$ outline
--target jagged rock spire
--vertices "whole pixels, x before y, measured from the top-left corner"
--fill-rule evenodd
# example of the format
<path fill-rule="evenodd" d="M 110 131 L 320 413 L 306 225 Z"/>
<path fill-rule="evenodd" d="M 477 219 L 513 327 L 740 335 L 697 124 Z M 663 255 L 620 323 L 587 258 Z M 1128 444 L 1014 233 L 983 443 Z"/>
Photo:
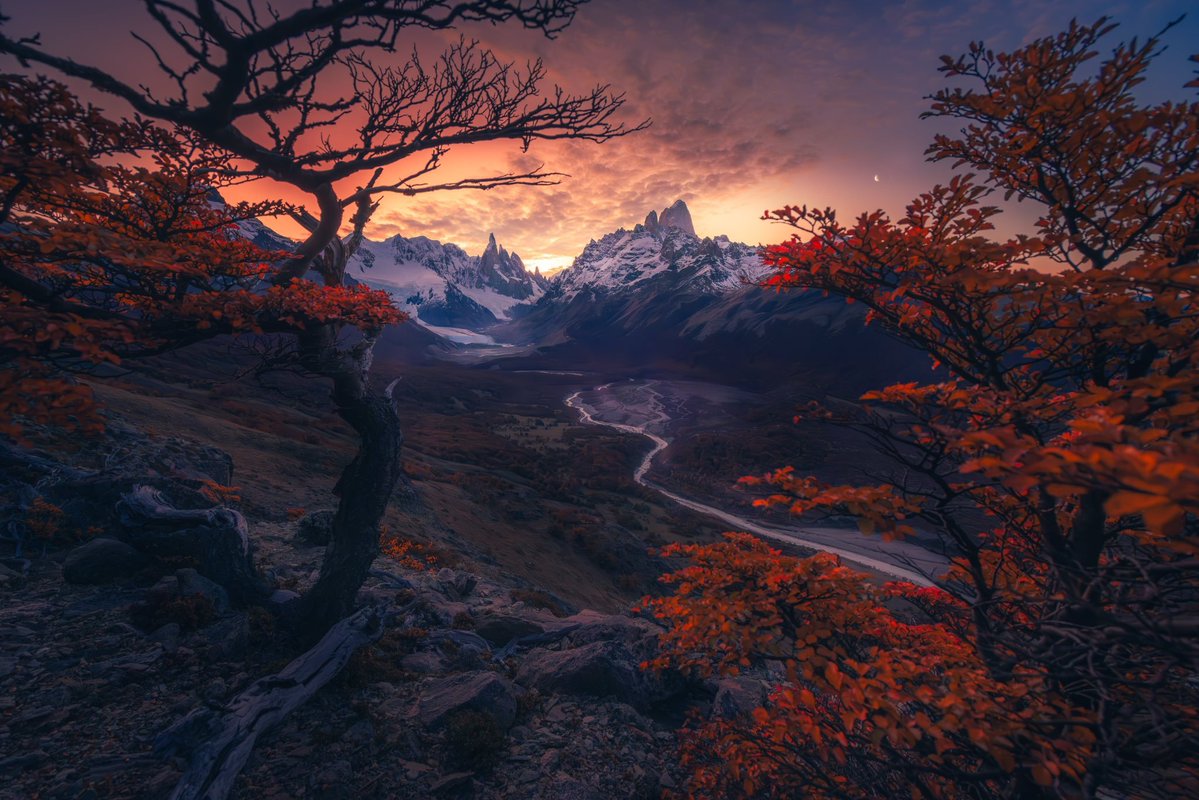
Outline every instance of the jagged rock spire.
<path fill-rule="evenodd" d="M 687 232 L 694 236 L 696 234 L 688 207 L 683 200 L 679 199 L 673 204 L 665 209 L 657 216 L 656 223 L 663 228 L 676 228 Z M 649 228 L 649 222 L 648 217 L 646 227 Z"/>

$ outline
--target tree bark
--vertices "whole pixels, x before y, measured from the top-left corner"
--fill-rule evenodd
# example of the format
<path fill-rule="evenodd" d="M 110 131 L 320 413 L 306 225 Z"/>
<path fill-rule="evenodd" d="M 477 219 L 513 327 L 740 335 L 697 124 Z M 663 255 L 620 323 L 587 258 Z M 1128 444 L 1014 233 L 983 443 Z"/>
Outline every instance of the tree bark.
<path fill-rule="evenodd" d="M 359 451 L 343 471 L 335 489 L 339 502 L 334 518 L 331 542 L 326 551 L 317 582 L 300 601 L 298 623 L 304 631 L 315 637 L 353 610 L 357 593 L 379 551 L 380 522 L 401 474 L 402 430 L 389 391 L 380 393 L 360 381 L 334 375 L 335 393 L 339 413 L 360 436 Z"/>

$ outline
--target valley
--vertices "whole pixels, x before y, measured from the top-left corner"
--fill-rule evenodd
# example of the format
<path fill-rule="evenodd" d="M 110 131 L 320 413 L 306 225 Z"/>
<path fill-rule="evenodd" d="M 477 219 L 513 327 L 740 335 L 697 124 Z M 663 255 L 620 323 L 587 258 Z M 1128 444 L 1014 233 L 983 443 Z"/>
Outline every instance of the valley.
<path fill-rule="evenodd" d="M 727 387 L 696 382 L 666 381 L 611 382 L 590 390 L 576 392 L 567 398 L 566 405 L 579 412 L 581 421 L 647 437 L 654 445 L 634 470 L 633 479 L 638 484 L 652 489 L 679 505 L 718 520 L 733 530 L 753 533 L 775 542 L 839 556 L 847 564 L 885 577 L 907 581 L 924 586 L 933 586 L 930 578 L 945 570 L 946 560 L 929 550 L 905 541 L 886 541 L 880 536 L 862 533 L 854 528 L 767 525 L 761 520 L 748 518 L 752 512 L 747 510 L 734 514 L 696 498 L 682 495 L 663 487 L 649 476 L 659 454 L 668 455 L 670 444 L 669 436 L 675 422 L 684 420 L 690 404 L 704 405 L 743 401 L 745 392 Z"/>

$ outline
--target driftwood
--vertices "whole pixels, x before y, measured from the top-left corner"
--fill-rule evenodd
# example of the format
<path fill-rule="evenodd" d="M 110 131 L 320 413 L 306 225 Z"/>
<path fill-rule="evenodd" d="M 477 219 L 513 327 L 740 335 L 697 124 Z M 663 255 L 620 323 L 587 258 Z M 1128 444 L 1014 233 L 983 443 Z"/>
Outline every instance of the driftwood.
<path fill-rule="evenodd" d="M 230 528 L 236 535 L 243 556 L 248 555 L 250 546 L 248 528 L 245 518 L 237 511 L 224 507 L 216 507 L 205 509 L 177 509 L 166 502 L 159 491 L 149 486 L 139 485 L 122 498 L 122 515 L 148 523 L 179 527 L 191 525 L 204 525 Z"/>
<path fill-rule="evenodd" d="M 171 800 L 222 800 L 227 797 L 258 739 L 311 697 L 337 675 L 357 649 L 378 639 L 384 628 L 385 608 L 364 608 L 334 625 L 314 647 L 293 661 L 279 673 L 259 679 L 220 710 L 197 709 L 161 734 L 155 741 L 155 752 L 164 757 L 178 755 L 188 758 L 188 767 L 170 796 Z"/>
<path fill-rule="evenodd" d="M 120 538 L 139 550 L 160 559 L 185 559 L 194 565 L 198 572 L 226 589 L 235 604 L 244 605 L 263 601 L 271 592 L 255 567 L 246 520 L 238 511 L 223 507 L 200 509 L 178 509 L 169 504 L 157 489 L 140 484 L 122 497 L 119 510 L 123 526 Z"/>

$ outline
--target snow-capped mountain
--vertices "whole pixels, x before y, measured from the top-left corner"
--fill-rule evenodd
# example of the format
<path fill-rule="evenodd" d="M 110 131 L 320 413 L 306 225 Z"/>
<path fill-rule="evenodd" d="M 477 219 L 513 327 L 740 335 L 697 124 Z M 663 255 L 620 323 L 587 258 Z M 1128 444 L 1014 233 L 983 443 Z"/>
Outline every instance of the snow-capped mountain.
<path fill-rule="evenodd" d="M 767 272 L 755 247 L 731 241 L 726 235 L 702 239 L 695 232 L 687 205 L 681 199 L 659 213 L 651 210 L 643 222 L 630 229 L 621 228 L 589 243 L 569 267 L 553 277 L 543 297 L 496 333 L 503 339 L 517 342 L 551 344 L 605 334 L 686 324 L 695 312 L 758 281 Z"/>
<path fill-rule="evenodd" d="M 678 287 L 707 294 L 720 294 L 734 289 L 761 276 L 764 271 L 756 248 L 730 241 L 726 235 L 702 239 L 696 235 L 687 206 L 680 200 L 661 212 L 651 211 L 643 224 L 636 225 L 632 230 L 620 229 L 588 244 L 571 266 L 556 275 L 551 283 L 549 295 L 554 302 L 569 302 L 581 293 L 587 294 L 635 291 L 666 280 Z"/>
<path fill-rule="evenodd" d="M 810 291 L 777 292 L 758 285 L 767 272 L 756 248 L 723 237 L 701 238 L 695 233 L 687 206 L 681 200 L 661 212 L 650 212 L 643 223 L 593 240 L 567 269 L 556 275 L 542 298 L 514 319 L 488 332 L 501 341 L 538 346 L 535 354 L 506 360 L 511 368 L 598 369 L 629 374 L 685 373 L 728 383 L 769 386 L 800 375 L 807 384 L 853 392 L 883 382 L 925 362 L 903 346 L 864 324 L 862 308 Z"/>
<path fill-rule="evenodd" d="M 508 317 L 513 308 L 519 304 L 536 302 L 544 293 L 548 281 L 538 272 L 528 273 L 519 256 L 500 247 L 492 234 L 482 256 L 472 256 L 456 245 L 443 243 L 424 237 L 409 238 L 398 235 L 381 242 L 365 240 L 350 262 L 350 275 L 366 283 L 388 291 L 399 305 L 427 326 L 478 331 Z"/>

